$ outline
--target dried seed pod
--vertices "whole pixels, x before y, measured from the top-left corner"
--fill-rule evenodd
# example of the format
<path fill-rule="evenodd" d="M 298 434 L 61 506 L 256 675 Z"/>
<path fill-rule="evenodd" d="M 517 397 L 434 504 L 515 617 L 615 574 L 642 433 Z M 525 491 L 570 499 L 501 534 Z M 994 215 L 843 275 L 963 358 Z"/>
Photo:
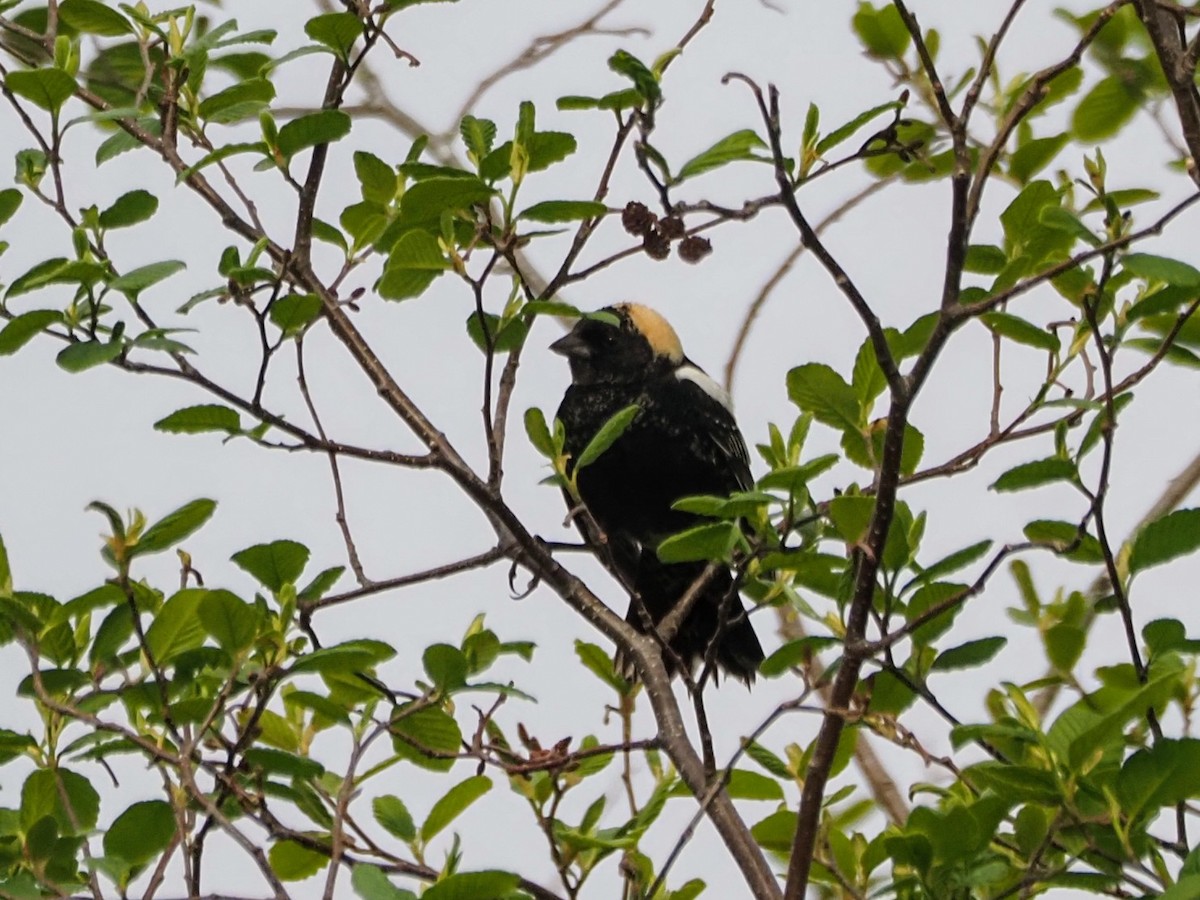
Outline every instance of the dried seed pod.
<path fill-rule="evenodd" d="M 683 238 L 686 232 L 686 227 L 682 219 L 677 216 L 670 216 L 659 221 L 658 226 L 660 232 L 666 237 L 673 240 Z"/>
<path fill-rule="evenodd" d="M 696 235 L 691 235 L 681 241 L 678 248 L 679 256 L 683 261 L 694 264 L 698 262 L 712 252 L 711 242 L 706 238 Z"/>
<path fill-rule="evenodd" d="M 626 231 L 633 235 L 646 236 L 653 230 L 658 221 L 656 216 L 642 203 L 635 201 L 631 201 L 625 207 L 622 213 L 622 224 Z"/>
<path fill-rule="evenodd" d="M 643 246 L 646 253 L 652 258 L 656 260 L 664 260 L 670 255 L 670 242 L 668 238 L 663 235 L 657 230 L 651 230 L 646 232 L 643 239 Z"/>

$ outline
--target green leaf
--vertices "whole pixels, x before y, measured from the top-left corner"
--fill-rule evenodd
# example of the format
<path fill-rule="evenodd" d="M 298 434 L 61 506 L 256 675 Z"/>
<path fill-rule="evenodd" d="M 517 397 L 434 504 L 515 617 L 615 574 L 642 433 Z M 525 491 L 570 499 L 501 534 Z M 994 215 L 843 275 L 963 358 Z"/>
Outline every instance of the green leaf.
<path fill-rule="evenodd" d="M 259 731 L 256 743 L 260 746 L 265 745 L 290 752 L 298 752 L 300 745 L 299 731 L 300 725 L 285 718 L 279 714 L 270 710 L 266 710 L 260 716 L 257 723 Z"/>
<path fill-rule="evenodd" d="M 757 772 L 741 769 L 734 769 L 726 788 L 733 799 L 757 800 L 783 802 L 785 798 L 782 787 L 777 780 L 768 777 Z"/>
<path fill-rule="evenodd" d="M 528 156 L 527 172 L 541 171 L 571 155 L 577 148 L 577 141 L 573 135 L 563 132 L 535 132 L 530 138 L 526 145 Z M 509 141 L 489 153 L 480 166 L 481 177 L 488 180 L 495 180 L 506 176 L 510 173 L 513 142 Z"/>
<path fill-rule="evenodd" d="M 345 571 L 345 566 L 335 566 L 323 570 L 315 576 L 309 584 L 297 593 L 297 598 L 303 601 L 313 602 L 324 596 L 337 582 Z"/>
<path fill-rule="evenodd" d="M 1171 285 L 1190 289 L 1200 287 L 1200 271 L 1187 263 L 1181 261 L 1145 253 L 1128 253 L 1120 260 L 1125 270 L 1145 279 L 1161 281 Z"/>
<path fill-rule="evenodd" d="M 828 508 L 831 521 L 839 535 L 848 544 L 857 544 L 865 540 L 874 511 L 875 501 L 873 497 L 866 496 L 844 495 L 832 499 Z"/>
<path fill-rule="evenodd" d="M 449 269 L 450 265 L 438 242 L 437 238 L 425 231 L 410 231 L 401 237 L 389 254 L 388 269 L 400 268 L 441 272 Z"/>
<path fill-rule="evenodd" d="M 677 185 L 687 179 L 735 161 L 763 159 L 754 153 L 755 150 L 766 150 L 766 143 L 752 130 L 747 129 L 735 132 L 722 139 L 681 166 L 674 180 Z"/>
<path fill-rule="evenodd" d="M 399 798 L 393 795 L 381 795 L 372 800 L 372 811 L 377 822 L 392 835 L 407 843 L 412 841 L 416 835 L 416 829 L 412 818 L 407 808 Z"/>
<path fill-rule="evenodd" d="M 1062 804 L 1062 795 L 1053 773 L 1030 766 L 1017 766 L 1007 761 L 1003 763 L 995 762 L 985 762 L 972 766 L 964 771 L 964 775 L 982 787 L 989 787 L 999 795 L 1010 798 L 1015 802 L 1032 802 L 1056 807 Z"/>
<path fill-rule="evenodd" d="M 490 153 L 493 146 L 497 131 L 495 123 L 489 120 L 467 115 L 460 122 L 460 134 L 472 159 L 478 164 Z"/>
<path fill-rule="evenodd" d="M 220 405 L 207 404 L 183 408 L 172 413 L 155 423 L 153 427 L 157 430 L 170 433 L 200 433 L 213 431 L 231 433 L 241 432 L 241 424 L 239 415 L 236 411 Z"/>
<path fill-rule="evenodd" d="M 348 12 L 336 12 L 313 17 L 306 22 L 304 28 L 306 34 L 312 39 L 333 51 L 335 55 L 344 60 L 348 58 L 349 52 L 354 43 L 363 34 L 363 22 L 358 16 Z"/>
<path fill-rule="evenodd" d="M 104 834 L 103 843 L 105 854 L 119 857 L 132 866 L 142 866 L 159 856 L 173 840 L 176 834 L 176 824 L 174 814 L 169 804 L 161 800 L 151 800 L 132 804 L 115 819 Z"/>
<path fill-rule="evenodd" d="M 1157 900 L 1189 900 L 1200 895 L 1200 875 L 1188 874 L 1183 876 L 1158 896 Z M 1097 889 L 1107 889 L 1107 884 L 1102 885 L 1095 885 Z"/>
<path fill-rule="evenodd" d="M 179 654 L 203 645 L 206 634 L 198 618 L 198 611 L 202 598 L 209 592 L 198 588 L 185 588 L 167 599 L 155 616 L 146 634 L 146 644 L 155 661 L 161 666 L 165 666 Z"/>
<path fill-rule="evenodd" d="M 605 215 L 608 207 L 603 203 L 592 201 L 545 201 L 533 205 L 518 214 L 517 218 L 546 223 L 555 223 L 586 219 Z"/>
<path fill-rule="evenodd" d="M 628 694 L 632 686 L 615 668 L 612 656 L 597 645 L 575 639 L 575 651 L 583 665 L 600 679 L 622 695 Z"/>
<path fill-rule="evenodd" d="M 553 440 L 543 412 L 540 408 L 533 407 L 526 410 L 524 417 L 525 428 L 531 444 L 543 456 L 553 460 L 556 453 L 555 445 Z M 4 333 L 0 332 L 0 344 Z"/>
<path fill-rule="evenodd" d="M 63 0 L 59 7 L 59 17 L 73 28 L 81 32 L 105 36 L 119 36 L 131 33 L 134 28 L 127 19 L 108 5 L 97 0 Z"/>
<path fill-rule="evenodd" d="M 1039 215 L 1039 222 L 1046 227 L 1061 231 L 1091 246 L 1096 247 L 1102 243 L 1101 239 L 1080 219 L 1078 214 L 1074 211 L 1063 207 L 1050 205 L 1042 209 Z"/>
<path fill-rule="evenodd" d="M 1057 481 L 1074 481 L 1078 476 L 1078 469 L 1072 460 L 1052 457 L 1019 465 L 1005 472 L 990 485 L 991 489 L 1001 492 L 1022 490 Z"/>
<path fill-rule="evenodd" d="M 57 273 L 70 263 L 64 258 L 51 258 L 37 264 L 11 282 L 6 294 L 6 298 L 11 298 L 53 282 Z"/>
<path fill-rule="evenodd" d="M 1200 509 L 1184 509 L 1172 512 L 1146 525 L 1135 537 L 1129 561 L 1129 573 L 1133 574 L 1193 552 L 1200 547 Z"/>
<path fill-rule="evenodd" d="M 2 538 L 0 538 L 0 599 L 11 599 L 13 591 L 12 574 L 7 551 Z"/>
<path fill-rule="evenodd" d="M 610 93 L 598 98 L 574 95 L 565 96 L 558 99 L 556 105 L 559 110 L 570 110 L 599 109 L 617 111 L 641 106 L 643 101 L 640 93 L 633 88 Z"/>
<path fill-rule="evenodd" d="M 120 356 L 124 348 L 123 340 L 114 340 L 108 343 L 95 340 L 81 341 L 70 344 L 57 354 L 56 363 L 67 372 L 76 373 L 110 362 Z"/>
<path fill-rule="evenodd" d="M 409 299 L 420 295 L 450 266 L 436 238 L 423 230 L 413 230 L 403 235 L 393 248 L 384 271 L 375 288 L 383 299 L 395 300 Z"/>
<path fill-rule="evenodd" d="M 131 550 L 131 556 L 160 552 L 181 541 L 196 531 L 211 517 L 216 507 L 216 502 L 209 499 L 198 499 L 182 506 L 149 527 Z"/>
<path fill-rule="evenodd" d="M 86 778 L 66 768 L 50 769 L 35 769 L 26 779 L 21 790 L 19 815 L 22 827 L 28 829 L 44 817 L 52 816 L 61 835 L 85 835 L 95 827 L 99 816 L 100 796 Z"/>
<path fill-rule="evenodd" d="M 313 238 L 341 249 L 344 253 L 348 253 L 348 246 L 344 236 L 338 228 L 318 218 L 314 218 L 312 224 L 312 232 Z"/>
<path fill-rule="evenodd" d="M 757 742 L 751 741 L 746 745 L 745 752 L 750 758 L 769 773 L 779 779 L 790 779 L 794 777 L 784 760 Z"/>
<path fill-rule="evenodd" d="M 837 638 L 811 635 L 787 642 L 767 657 L 759 666 L 759 672 L 763 677 L 772 678 L 785 674 L 793 668 L 804 664 L 813 658 L 816 652 L 821 649 L 834 646 L 840 643 Z"/>
<path fill-rule="evenodd" d="M 592 438 L 576 460 L 573 470 L 574 474 L 594 462 L 620 438 L 632 423 L 641 409 L 637 404 L 632 404 L 620 410 L 607 420 Z"/>
<path fill-rule="evenodd" d="M 99 222 L 102 228 L 109 229 L 127 227 L 151 218 L 157 210 L 159 203 L 157 196 L 145 190 L 134 190 L 121 195 L 114 203 L 99 214 Z"/>
<path fill-rule="evenodd" d="M 0 190 L 0 225 L 6 223 L 15 213 L 20 206 L 23 200 L 23 196 L 18 189 L 14 188 Z"/>
<path fill-rule="evenodd" d="M 1107 404 L 1102 404 L 1091 420 L 1080 443 L 1075 459 L 1080 459 L 1094 448 L 1097 443 L 1103 438 L 1105 428 L 1109 421 L 1109 410 Z M 1119 416 L 1121 412 L 1133 399 L 1133 393 L 1125 393 L 1114 398 L 1112 408 L 1114 418 Z"/>
<path fill-rule="evenodd" d="M 275 87 L 265 78 L 256 78 L 237 83 L 201 101 L 198 108 L 200 118 L 216 124 L 229 124 L 258 116 L 275 97 Z M 223 157 L 217 154 L 228 155 L 248 149 L 266 148 L 261 144 L 236 144 L 218 148 L 191 168 L 196 170 Z"/>
<path fill-rule="evenodd" d="M 961 569 L 973 563 L 986 554 L 993 544 L 993 540 L 983 540 L 950 554 L 937 562 L 924 569 L 906 586 L 904 590 L 923 583 L 929 583 Z"/>
<path fill-rule="evenodd" d="M 859 431 L 863 426 L 860 404 L 854 390 L 840 375 L 827 365 L 811 363 L 791 369 L 787 377 L 789 398 L 803 411 L 811 412 L 818 421 L 844 431 L 850 430 Z"/>
<path fill-rule="evenodd" d="M 1070 673 L 1078 661 L 1086 644 L 1086 632 L 1081 628 L 1060 622 L 1047 629 L 1044 634 L 1044 642 L 1048 659 L 1058 672 Z"/>
<path fill-rule="evenodd" d="M 422 180 L 408 188 L 401 199 L 401 213 L 405 224 L 414 227 L 422 227 L 439 223 L 442 212 L 467 210 L 475 204 L 484 203 L 497 192 L 476 177 L 438 177 Z"/>
<path fill-rule="evenodd" d="M 28 100 L 43 109 L 56 114 L 70 97 L 74 94 L 76 87 L 75 79 L 63 69 L 55 67 L 39 68 L 40 69 L 10 71 L 5 78 L 5 86 L 13 93 Z"/>
<path fill-rule="evenodd" d="M 346 136 L 351 131 L 351 118 L 340 110 L 325 109 L 299 117 L 287 123 L 279 130 L 277 142 L 278 150 L 285 160 L 289 160 L 296 154 L 304 150 L 318 145 L 332 143 Z"/>
<path fill-rule="evenodd" d="M 333 723 L 350 726 L 350 719 L 347 710 L 340 704 L 334 702 L 325 696 L 307 691 L 295 690 L 283 695 L 284 706 L 290 711 L 293 707 L 313 712 L 312 722 L 318 730 L 322 729 Z"/>
<path fill-rule="evenodd" d="M 93 664 L 97 662 L 109 662 L 115 659 L 118 653 L 124 646 L 133 633 L 133 618 L 128 605 L 115 606 L 105 617 L 98 628 L 89 653 L 89 659 Z"/>
<path fill-rule="evenodd" d="M 1010 257 L 1030 244 L 1042 227 L 1040 219 L 1044 207 L 1061 205 L 1061 199 L 1058 191 L 1049 181 L 1039 180 L 1026 185 L 1000 215 L 1001 222 L 1008 247 L 1012 250 Z"/>
<path fill-rule="evenodd" d="M 1009 161 L 1009 173 L 1020 183 L 1026 183 L 1054 159 L 1069 140 L 1069 135 L 1064 133 L 1050 137 L 1030 140 L 1024 143 L 1013 152 Z"/>
<path fill-rule="evenodd" d="M 1102 79 L 1092 87 L 1075 108 L 1072 118 L 1072 129 L 1077 140 L 1084 143 L 1093 143 L 1113 136 L 1130 120 L 1143 101 L 1144 91 L 1120 75 L 1111 75 Z"/>
<path fill-rule="evenodd" d="M 1052 331 L 1048 331 L 1012 314 L 1001 312 L 989 312 L 979 316 L 980 320 L 994 333 L 1025 345 L 1053 352 L 1059 352 L 1061 343 L 1057 335 Z"/>
<path fill-rule="evenodd" d="M 1063 521 L 1047 520 L 1036 520 L 1027 524 L 1023 530 L 1025 537 L 1031 541 L 1048 544 L 1057 552 L 1066 554 L 1067 558 L 1077 562 L 1089 564 L 1102 562 L 1104 558 L 1101 546 L 1095 537 L 1085 532 L 1081 535 L 1077 524 Z M 1075 548 L 1068 552 L 1067 547 Z"/>
<path fill-rule="evenodd" d="M 760 846 L 767 850 L 784 855 L 790 852 L 797 828 L 797 813 L 791 810 L 780 809 L 751 827 L 751 833 Z"/>
<path fill-rule="evenodd" d="M 269 147 L 261 141 L 252 143 L 229 144 L 222 146 L 207 154 L 194 164 L 178 174 L 176 178 L 176 184 L 182 183 L 198 172 L 208 166 L 227 158 L 244 153 L 255 153 L 260 155 L 267 156 Z"/>
<path fill-rule="evenodd" d="M 932 610 L 951 600 L 959 601 L 914 629 L 912 633 L 912 639 L 915 645 L 928 646 L 947 631 L 963 608 L 963 601 L 969 593 L 969 588 L 962 584 L 937 581 L 923 585 L 914 592 L 909 600 L 905 618 L 907 622 L 912 622 Z"/>
<path fill-rule="evenodd" d="M 1151 747 L 1139 750 L 1129 757 L 1122 766 L 1117 784 L 1122 810 L 1132 820 L 1138 819 L 1142 813 L 1176 805 L 1200 795 L 1200 740 L 1188 738 L 1180 739 L 1165 738 L 1158 741 Z"/>
<path fill-rule="evenodd" d="M 369 639 L 359 639 L 328 647 L 321 648 L 297 658 L 291 669 L 291 673 L 319 672 L 325 675 L 338 674 L 352 674 L 358 671 L 369 668 L 393 656 L 395 652 L 390 646 L 382 642 Z"/>
<path fill-rule="evenodd" d="M 18 316 L 9 321 L 0 332 L 0 356 L 10 355 L 18 350 L 46 328 L 62 320 L 62 314 L 54 310 L 41 309 L 28 312 Z"/>
<path fill-rule="evenodd" d="M 965 271 L 987 274 L 997 274 L 1003 270 L 1007 264 L 1007 256 L 1001 248 L 993 245 L 969 245 L 964 264 Z"/>
<path fill-rule="evenodd" d="M 203 597 L 198 608 L 198 616 L 200 623 L 209 636 L 213 638 L 222 649 L 235 654 L 249 647 L 257 635 L 259 619 L 258 609 L 225 590 L 211 590 Z"/>
<path fill-rule="evenodd" d="M 322 302 L 320 297 L 312 294 L 289 294 L 277 299 L 270 307 L 269 316 L 272 323 L 281 330 L 285 337 L 290 337 L 300 333 L 321 315 Z"/>
<path fill-rule="evenodd" d="M 354 865 L 351 875 L 351 885 L 357 895 L 364 900 L 417 900 L 417 895 L 409 891 L 396 887 L 381 868 L 364 862 L 359 862 Z"/>
<path fill-rule="evenodd" d="M 394 168 L 374 155 L 365 151 L 356 151 L 353 158 L 355 173 L 360 183 L 363 199 L 387 207 L 395 199 L 398 186 L 398 178 Z"/>
<path fill-rule="evenodd" d="M 619 50 L 608 59 L 608 65 L 611 70 L 628 78 L 633 82 L 635 88 L 644 100 L 651 105 L 656 105 L 661 98 L 661 89 L 653 71 L 636 57 L 624 50 Z"/>
<path fill-rule="evenodd" d="M 1049 751 L 1062 756 L 1070 767 L 1078 768 L 1101 747 L 1114 746 L 1111 742 L 1123 743 L 1121 736 L 1127 723 L 1144 718 L 1147 709 L 1158 707 L 1182 689 L 1183 663 L 1178 656 L 1171 654 L 1151 663 L 1146 684 L 1140 686 L 1130 665 L 1118 670 L 1116 683 L 1101 688 L 1086 695 L 1062 713 L 1047 732 L 1046 741 Z"/>
<path fill-rule="evenodd" d="M 495 870 L 472 872 L 461 872 L 450 875 L 430 886 L 422 896 L 422 900 L 495 900 L 506 897 L 520 885 L 520 877 L 514 874 Z"/>
<path fill-rule="evenodd" d="M 468 778 L 451 788 L 435 803 L 421 827 L 421 839 L 426 843 L 443 830 L 473 803 L 491 789 L 492 781 L 487 776 L 477 775 Z"/>
<path fill-rule="evenodd" d="M 20 733 L 7 729 L 0 729 L 0 764 L 6 763 L 27 753 L 35 753 L 39 744 L 29 733 Z"/>
<path fill-rule="evenodd" d="M 268 851 L 268 858 L 271 868 L 282 881 L 300 881 L 308 878 L 323 870 L 329 862 L 328 856 L 290 840 L 276 842 Z"/>
<path fill-rule="evenodd" d="M 935 671 L 943 671 L 975 667 L 987 663 L 1007 644 L 1007 637 L 996 636 L 968 642 L 941 652 L 934 661 L 931 668 Z"/>
<path fill-rule="evenodd" d="M 854 29 L 869 55 L 885 59 L 896 59 L 902 57 L 911 42 L 911 37 L 897 9 L 887 4 L 878 9 L 868 2 L 861 2 L 851 21 Z"/>
<path fill-rule="evenodd" d="M 186 269 L 186 264 L 180 261 L 171 260 L 148 264 L 130 271 L 110 281 L 110 287 L 132 297 L 136 298 L 142 291 L 180 271 Z"/>
<path fill-rule="evenodd" d="M 263 585 L 273 592 L 279 592 L 288 583 L 294 584 L 302 573 L 309 557 L 309 549 L 296 541 L 280 540 L 271 543 L 252 546 L 234 554 L 231 561 L 255 578 Z"/>
<path fill-rule="evenodd" d="M 1156 200 L 1161 196 L 1159 192 L 1143 188 L 1134 188 L 1132 189 L 1120 189 L 1108 191 L 1104 197 L 1095 197 L 1084 206 L 1081 212 L 1086 213 L 1101 211 L 1106 211 L 1110 202 L 1114 204 L 1120 209 L 1125 209 L 1126 207 Z"/>
<path fill-rule="evenodd" d="M 468 667 L 466 658 L 459 648 L 443 643 L 437 643 L 426 648 L 423 655 L 423 665 L 435 687 L 442 691 L 453 690 L 463 686 L 466 682 Z"/>
<path fill-rule="evenodd" d="M 325 771 L 325 767 L 311 758 L 283 750 L 264 747 L 252 747 L 245 752 L 245 759 L 249 766 L 259 769 L 266 773 L 282 774 L 300 780 L 310 780 L 320 777 Z"/>
<path fill-rule="evenodd" d="M 697 526 L 667 538 L 660 543 L 656 551 L 659 559 L 665 563 L 724 559 L 737 544 L 741 534 L 740 526 L 733 522 L 718 522 Z"/>
<path fill-rule="evenodd" d="M 104 280 L 110 274 L 107 264 L 83 260 L 74 260 L 52 259 L 39 264 L 15 280 L 7 292 L 9 298 L 25 292 L 53 284 L 70 284 L 91 287 Z"/>
<path fill-rule="evenodd" d="M 893 111 L 900 108 L 900 104 L 894 101 L 890 101 L 865 111 L 820 139 L 815 146 L 815 152 L 820 156 L 842 143 L 868 123 L 884 113 Z"/>
<path fill-rule="evenodd" d="M 523 344 L 528 334 L 529 324 L 525 317 L 518 316 L 509 319 L 501 325 L 500 317 L 490 313 L 485 313 L 484 318 L 492 343 L 492 351 L 497 354 L 510 352 Z M 488 348 L 478 313 L 474 311 L 467 316 L 466 327 L 468 335 L 476 346 L 482 351 L 486 352 Z"/>
<path fill-rule="evenodd" d="M 403 706 L 398 708 L 390 724 L 390 730 L 393 736 L 393 749 L 401 756 L 424 768 L 445 773 L 453 767 L 454 758 L 446 758 L 446 754 L 458 754 L 462 748 L 462 734 L 454 718 L 438 707 L 429 707 L 413 709 Z M 427 754 L 426 750 L 433 751 L 436 755 Z"/>

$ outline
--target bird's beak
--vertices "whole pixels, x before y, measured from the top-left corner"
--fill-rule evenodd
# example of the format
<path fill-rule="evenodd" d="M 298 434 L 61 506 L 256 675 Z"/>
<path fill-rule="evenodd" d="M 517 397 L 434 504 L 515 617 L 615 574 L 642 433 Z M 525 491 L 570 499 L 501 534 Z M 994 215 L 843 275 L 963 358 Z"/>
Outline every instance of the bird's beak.
<path fill-rule="evenodd" d="M 552 343 L 549 347 L 551 351 L 569 358 L 588 358 L 591 354 L 591 348 L 576 332 L 572 331 Z"/>

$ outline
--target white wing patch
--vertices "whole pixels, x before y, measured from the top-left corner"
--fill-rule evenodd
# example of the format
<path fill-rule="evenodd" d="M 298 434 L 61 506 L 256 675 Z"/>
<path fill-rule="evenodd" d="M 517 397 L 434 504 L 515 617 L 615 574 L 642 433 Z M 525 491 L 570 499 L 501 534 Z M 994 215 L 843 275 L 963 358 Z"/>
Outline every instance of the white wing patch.
<path fill-rule="evenodd" d="M 680 380 L 693 382 L 728 411 L 732 413 L 732 401 L 730 395 L 709 375 L 694 365 L 683 365 L 676 370 L 675 377 Z"/>

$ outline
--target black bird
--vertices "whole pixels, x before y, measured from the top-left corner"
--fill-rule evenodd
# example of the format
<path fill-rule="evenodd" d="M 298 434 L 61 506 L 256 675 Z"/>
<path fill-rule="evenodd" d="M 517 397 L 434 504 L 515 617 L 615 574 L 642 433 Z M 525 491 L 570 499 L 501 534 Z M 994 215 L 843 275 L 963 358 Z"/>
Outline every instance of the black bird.
<path fill-rule="evenodd" d="M 577 488 L 588 515 L 602 535 L 582 516 L 576 523 L 602 559 L 632 593 L 639 595 L 652 622 L 659 623 L 706 568 L 706 562 L 661 563 L 655 550 L 664 538 L 705 521 L 702 517 L 671 508 L 682 497 L 702 494 L 723 496 L 753 487 L 747 450 L 732 413 L 728 393 L 685 356 L 678 335 L 663 316 L 643 304 L 625 303 L 603 309 L 619 323 L 584 317 L 550 348 L 568 358 L 573 379 L 556 414 L 565 429 L 565 450 L 574 461 L 600 429 L 617 412 L 635 403 L 639 409 L 631 424 L 600 457 L 577 473 Z M 704 588 L 669 646 L 692 669 L 717 637 L 715 660 L 722 670 L 750 684 L 764 655 L 728 569 L 722 565 Z M 646 630 L 633 600 L 625 619 L 640 631 Z M 720 629 L 723 604 L 725 627 Z"/>

